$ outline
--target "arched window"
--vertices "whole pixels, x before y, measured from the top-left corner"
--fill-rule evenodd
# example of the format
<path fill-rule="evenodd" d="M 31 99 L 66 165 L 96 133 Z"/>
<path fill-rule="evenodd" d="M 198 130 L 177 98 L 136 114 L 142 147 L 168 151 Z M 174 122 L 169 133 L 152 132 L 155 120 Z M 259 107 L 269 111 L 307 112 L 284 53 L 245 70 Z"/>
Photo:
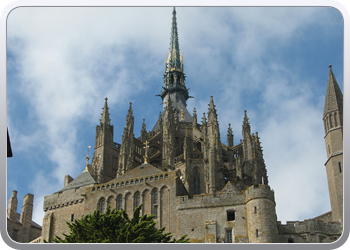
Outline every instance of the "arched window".
<path fill-rule="evenodd" d="M 139 192 L 135 194 L 135 207 L 136 209 L 139 205 L 140 207 L 140 193 Z"/>
<path fill-rule="evenodd" d="M 106 202 L 104 198 L 101 198 L 98 203 L 98 208 L 102 214 L 103 212 L 104 214 L 106 206 Z"/>
<path fill-rule="evenodd" d="M 155 215 L 155 219 L 159 218 L 158 217 L 158 190 L 154 190 L 153 193 L 153 214 Z"/>
<path fill-rule="evenodd" d="M 201 193 L 200 188 L 200 176 L 198 170 L 199 169 L 196 169 L 194 175 L 194 181 L 193 179 L 194 185 L 194 194 L 199 194 Z"/>
<path fill-rule="evenodd" d="M 108 197 L 107 201 L 107 205 L 108 205 L 112 206 L 113 198 L 113 196 L 109 196 L 111 197 Z"/>
<path fill-rule="evenodd" d="M 117 210 L 123 209 L 122 208 L 123 201 L 122 196 L 118 196 L 116 202 L 116 204 Z"/>

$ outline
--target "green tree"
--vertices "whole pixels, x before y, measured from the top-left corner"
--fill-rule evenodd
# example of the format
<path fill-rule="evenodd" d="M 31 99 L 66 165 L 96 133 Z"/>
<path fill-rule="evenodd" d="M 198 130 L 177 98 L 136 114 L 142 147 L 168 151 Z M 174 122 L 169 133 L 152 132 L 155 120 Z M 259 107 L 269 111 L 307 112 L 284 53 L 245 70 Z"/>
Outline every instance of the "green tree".
<path fill-rule="evenodd" d="M 52 242 L 61 243 L 189 243 L 189 240 L 186 234 L 177 240 L 175 239 L 171 239 L 172 235 L 171 233 L 164 233 L 165 227 L 158 229 L 155 226 L 154 215 L 149 216 L 146 214 L 140 217 L 140 211 L 143 204 L 136 208 L 133 214 L 133 218 L 130 220 L 124 210 L 111 210 L 109 204 L 104 214 L 99 212 L 101 211 L 97 210 L 92 214 L 89 214 L 79 220 L 76 219 L 73 223 L 66 222 L 70 229 L 70 234 L 63 234 L 64 240 L 56 235 Z"/>

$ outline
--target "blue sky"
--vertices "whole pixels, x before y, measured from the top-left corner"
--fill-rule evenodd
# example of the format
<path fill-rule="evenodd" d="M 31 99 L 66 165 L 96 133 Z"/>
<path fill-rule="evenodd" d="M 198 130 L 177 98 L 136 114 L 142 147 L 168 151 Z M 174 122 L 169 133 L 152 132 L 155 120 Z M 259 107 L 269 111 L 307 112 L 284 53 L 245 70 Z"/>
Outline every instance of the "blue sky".
<path fill-rule="evenodd" d="M 42 210 L 43 197 L 57 191 L 63 187 L 63 177 L 68 174 L 75 178 L 85 169 L 85 152 L 89 145 L 94 146 L 95 128 L 99 122 L 105 97 L 107 97 L 114 131 L 114 141 L 120 143 L 129 103 L 133 103 L 135 122 L 134 133 L 137 138 L 140 134 L 142 119 L 146 119 L 147 130 L 151 130 L 162 110 L 160 92 L 163 85 L 164 61 L 169 48 L 172 12 L 171 7 L 92 8 L 36 7 L 27 8 L 21 7 L 9 13 L 7 31 L 7 119 L 14 157 L 7 160 L 7 193 L 9 198 L 13 189 L 18 191 L 18 213 L 22 205 L 22 197 L 29 192 L 35 195 L 34 220 L 41 225 L 44 214 Z M 230 122 L 234 135 L 234 144 L 239 143 L 244 113 L 246 109 L 253 132 L 258 132 L 262 145 L 271 188 L 275 190 L 277 216 L 280 221 L 309 219 L 330 210 L 328 189 L 324 164 L 326 160 L 322 115 L 328 75 L 328 65 L 332 64 L 336 79 L 343 91 L 343 22 L 341 14 L 334 8 L 319 7 L 257 8 L 186 7 L 177 9 L 177 15 L 180 49 L 183 54 L 187 86 L 193 99 L 188 99 L 188 109 L 191 115 L 195 106 L 200 122 L 203 113 L 208 111 L 209 95 L 213 95 L 218 115 L 222 142 L 226 143 L 227 128 Z"/>

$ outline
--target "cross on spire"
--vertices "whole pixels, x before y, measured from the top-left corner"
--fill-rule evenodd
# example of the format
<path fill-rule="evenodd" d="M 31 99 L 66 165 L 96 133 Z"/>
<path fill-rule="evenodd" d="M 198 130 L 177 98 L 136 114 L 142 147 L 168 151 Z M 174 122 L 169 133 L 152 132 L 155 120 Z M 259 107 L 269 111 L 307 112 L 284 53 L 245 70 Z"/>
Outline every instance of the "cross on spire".
<path fill-rule="evenodd" d="M 144 145 L 145 150 L 144 163 L 148 163 L 148 154 L 149 144 L 147 139 L 144 144 L 145 146 Z"/>

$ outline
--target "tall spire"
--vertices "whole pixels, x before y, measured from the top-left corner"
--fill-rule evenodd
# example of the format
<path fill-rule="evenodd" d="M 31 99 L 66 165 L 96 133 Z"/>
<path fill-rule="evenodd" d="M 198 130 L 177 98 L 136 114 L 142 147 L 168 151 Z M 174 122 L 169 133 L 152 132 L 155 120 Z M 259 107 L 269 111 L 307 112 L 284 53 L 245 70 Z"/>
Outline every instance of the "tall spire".
<path fill-rule="evenodd" d="M 170 70 L 174 68 L 183 71 L 182 64 L 181 60 L 180 53 L 178 38 L 177 26 L 176 13 L 175 6 L 173 9 L 172 16 L 173 14 L 172 21 L 171 36 L 170 41 L 170 45 L 168 63 L 168 70 Z"/>
<path fill-rule="evenodd" d="M 105 101 L 105 102 L 102 115 L 101 119 L 101 123 L 105 124 L 106 125 L 110 125 L 110 121 L 108 109 L 109 109 L 108 106 L 107 102 L 108 98 L 106 96 Z"/>
<path fill-rule="evenodd" d="M 333 66 L 329 65 L 329 73 L 327 87 L 324 110 L 324 116 L 328 113 L 330 112 L 339 111 L 343 112 L 343 95 L 332 71 L 332 67 Z"/>
<path fill-rule="evenodd" d="M 164 85 L 160 96 L 165 104 L 171 96 L 173 100 L 173 108 L 177 107 L 179 110 L 184 109 L 184 119 L 188 122 L 192 120 L 190 115 L 186 109 L 186 102 L 188 98 L 190 98 L 188 91 L 185 85 L 185 79 L 186 77 L 183 71 L 184 70 L 183 66 L 184 66 L 182 55 L 180 51 L 178 34 L 177 27 L 176 11 L 174 6 L 172 14 L 172 21 L 170 43 L 169 53 L 166 57 L 165 65 Z"/>

